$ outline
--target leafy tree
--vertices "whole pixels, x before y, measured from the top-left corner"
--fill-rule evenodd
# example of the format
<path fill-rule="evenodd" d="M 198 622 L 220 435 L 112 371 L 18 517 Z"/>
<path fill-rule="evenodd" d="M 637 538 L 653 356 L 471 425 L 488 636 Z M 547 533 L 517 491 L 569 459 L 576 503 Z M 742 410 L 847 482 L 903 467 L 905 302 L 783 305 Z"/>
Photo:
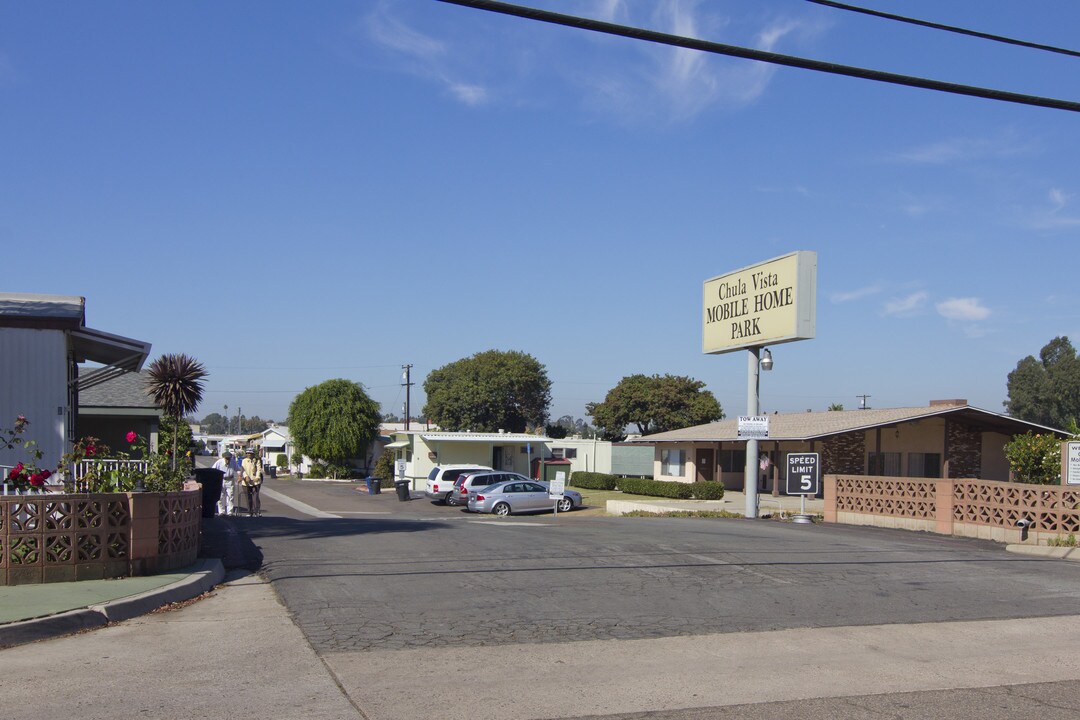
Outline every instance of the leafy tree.
<path fill-rule="evenodd" d="M 1061 458 L 1060 453 L 1061 441 L 1052 434 L 1027 434 L 1015 436 L 1005 447 L 1005 454 L 1016 482 L 1025 483 L 1051 485 L 1059 484 L 1061 480 Z"/>
<path fill-rule="evenodd" d="M 555 439 L 561 439 L 566 438 L 568 434 L 568 430 L 565 426 L 558 424 L 549 424 L 545 426 L 545 435 L 550 438 Z"/>
<path fill-rule="evenodd" d="M 828 406 L 828 411 L 844 411 L 844 406 L 840 403 L 833 403 Z"/>
<path fill-rule="evenodd" d="M 1068 337 L 1061 336 L 1055 338 L 1042 348 L 1039 359 L 1029 356 L 1022 359 L 1008 376 L 1007 383 L 1009 399 L 1004 403 L 1008 413 L 1017 418 L 1055 428 L 1066 428 L 1080 416 L 1080 360 Z"/>
<path fill-rule="evenodd" d="M 334 379 L 306 389 L 294 399 L 289 408 L 288 423 L 290 432 L 299 452 L 311 457 L 342 465 L 352 458 L 363 456 L 377 436 L 380 417 L 378 404 L 370 398 L 359 384 L 343 379 Z"/>
<path fill-rule="evenodd" d="M 215 412 L 207 415 L 199 422 L 202 432 L 207 434 L 220 435 L 226 434 L 227 430 L 227 419 L 222 415 Z"/>
<path fill-rule="evenodd" d="M 528 426 L 541 426 L 546 421 L 551 399 L 551 383 L 547 376 L 545 367 L 532 356 L 522 352 L 490 350 L 448 364 L 431 372 L 423 383 L 427 401 L 423 411 L 424 415 L 442 428 L 449 431 L 471 430 L 481 432 L 493 432 L 502 429 L 512 432 L 524 432 Z"/>
<path fill-rule="evenodd" d="M 208 374 L 202 364 L 195 359 L 185 354 L 168 354 L 158 357 L 148 368 L 149 379 L 148 387 L 158 407 L 165 411 L 166 415 L 174 419 L 175 423 L 181 424 L 183 416 L 194 412 L 202 400 L 203 388 L 203 380 Z M 177 433 L 172 434 L 172 469 L 176 471 L 177 443 Z"/>
<path fill-rule="evenodd" d="M 721 406 L 703 382 L 685 376 L 637 374 L 625 377 L 609 392 L 602 403 L 590 403 L 585 407 L 605 439 L 620 440 L 625 437 L 625 428 L 632 423 L 644 435 L 707 423 L 722 419 L 724 415 Z"/>

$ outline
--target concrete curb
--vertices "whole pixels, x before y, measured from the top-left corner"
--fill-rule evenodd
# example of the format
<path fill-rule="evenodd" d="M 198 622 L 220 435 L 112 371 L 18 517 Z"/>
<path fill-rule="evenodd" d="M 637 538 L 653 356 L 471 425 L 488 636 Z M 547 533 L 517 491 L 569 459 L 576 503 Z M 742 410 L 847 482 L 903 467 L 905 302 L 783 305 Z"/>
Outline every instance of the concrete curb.
<path fill-rule="evenodd" d="M 144 615 L 166 604 L 192 599 L 221 583 L 225 576 L 224 567 L 220 559 L 202 559 L 192 566 L 190 574 L 182 580 L 150 591 L 79 609 L 44 617 L 0 625 L 0 648 L 44 640 Z"/>
<path fill-rule="evenodd" d="M 99 613 L 109 622 L 117 622 L 146 614 L 164 605 L 194 598 L 211 589 L 222 581 L 225 575 L 223 564 L 220 559 L 204 559 L 198 561 L 186 578 L 169 585 L 154 590 L 92 606 L 89 609 Z"/>
<path fill-rule="evenodd" d="M 1033 556 L 1046 557 L 1074 561 L 1080 561 L 1080 547 L 1055 547 L 1036 545 L 1008 544 L 1005 549 L 1009 552 Z"/>

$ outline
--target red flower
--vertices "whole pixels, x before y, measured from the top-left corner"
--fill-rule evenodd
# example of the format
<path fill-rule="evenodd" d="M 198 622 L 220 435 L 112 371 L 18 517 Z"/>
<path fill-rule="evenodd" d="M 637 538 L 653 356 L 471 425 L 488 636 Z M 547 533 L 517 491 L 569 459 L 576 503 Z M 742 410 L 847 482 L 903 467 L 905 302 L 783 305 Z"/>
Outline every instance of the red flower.
<path fill-rule="evenodd" d="M 43 479 L 47 480 L 47 479 L 51 477 L 52 473 L 48 470 L 44 470 L 41 474 Z"/>
<path fill-rule="evenodd" d="M 96 450 L 95 446 L 93 445 L 88 445 L 85 450 L 86 454 L 86 455 L 91 456 L 95 454 Z"/>
<path fill-rule="evenodd" d="M 9 472 L 8 477 L 9 480 L 15 480 L 23 473 L 24 469 L 24 464 L 20 462 Z"/>
<path fill-rule="evenodd" d="M 45 479 L 41 473 L 36 473 L 30 476 L 29 481 L 32 486 L 39 487 L 44 485 L 44 479 Z"/>
<path fill-rule="evenodd" d="M 138 437 L 134 431 L 129 431 L 126 436 L 127 443 L 135 443 Z"/>

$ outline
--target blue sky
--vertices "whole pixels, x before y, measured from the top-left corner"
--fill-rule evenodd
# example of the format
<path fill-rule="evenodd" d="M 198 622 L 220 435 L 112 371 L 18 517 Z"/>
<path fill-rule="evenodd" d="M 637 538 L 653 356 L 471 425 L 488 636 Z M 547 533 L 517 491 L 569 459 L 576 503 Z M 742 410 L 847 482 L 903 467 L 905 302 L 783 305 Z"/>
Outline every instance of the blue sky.
<path fill-rule="evenodd" d="M 90 326 L 153 343 L 153 354 L 186 351 L 211 371 L 199 416 L 225 408 L 282 420 L 297 391 L 340 376 L 362 383 L 386 411 L 401 412 L 401 364 L 413 364 L 413 408 L 423 406 L 422 380 L 434 368 L 487 349 L 525 350 L 544 364 L 553 383 L 552 416 L 581 416 L 626 374 L 674 373 L 703 380 L 731 417 L 745 412 L 746 354 L 701 354 L 701 283 L 711 277 L 797 250 L 818 251 L 817 338 L 774 348 L 775 370 L 762 376 L 762 409 L 788 411 L 858 406 L 857 395 L 868 394 L 873 407 L 918 406 L 939 398 L 965 398 L 978 407 L 1001 411 L 1008 372 L 1058 334 L 1079 340 L 1080 115 L 881 84 L 652 45 L 422 0 L 298 3 L 0 2 L 0 239 L 5 291 L 84 295 Z M 533 0 L 538 7 L 800 56 L 1024 93 L 1080 100 L 1080 59 L 951 35 L 791 0 Z M 864 1 L 865 6 L 1065 47 L 1075 46 L 1080 3 L 1046 0 L 1037 10 L 1018 0 Z"/>

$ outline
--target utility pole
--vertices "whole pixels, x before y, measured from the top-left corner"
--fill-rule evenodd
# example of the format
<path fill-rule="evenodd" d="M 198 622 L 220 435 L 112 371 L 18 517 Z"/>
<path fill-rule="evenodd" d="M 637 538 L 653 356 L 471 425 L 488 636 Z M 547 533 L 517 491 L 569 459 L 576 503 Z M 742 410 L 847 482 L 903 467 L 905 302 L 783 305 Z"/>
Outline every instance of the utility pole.
<path fill-rule="evenodd" d="M 412 364 L 407 364 L 402 366 L 403 370 L 402 383 L 406 390 L 406 399 L 404 409 L 404 428 L 407 432 L 410 428 L 410 415 L 411 411 L 410 398 L 410 389 L 413 384 L 411 381 L 411 372 Z"/>
<path fill-rule="evenodd" d="M 872 396 L 867 394 L 862 395 L 857 395 L 856 398 L 860 399 L 860 405 L 859 410 L 871 409 L 867 405 L 867 400 Z"/>
<path fill-rule="evenodd" d="M 224 418 L 226 422 L 225 434 L 228 435 L 230 428 L 230 418 L 228 414 L 228 406 L 226 403 L 224 406 Z"/>
<path fill-rule="evenodd" d="M 243 434 L 242 425 L 242 408 L 238 407 L 237 424 L 237 434 Z"/>

